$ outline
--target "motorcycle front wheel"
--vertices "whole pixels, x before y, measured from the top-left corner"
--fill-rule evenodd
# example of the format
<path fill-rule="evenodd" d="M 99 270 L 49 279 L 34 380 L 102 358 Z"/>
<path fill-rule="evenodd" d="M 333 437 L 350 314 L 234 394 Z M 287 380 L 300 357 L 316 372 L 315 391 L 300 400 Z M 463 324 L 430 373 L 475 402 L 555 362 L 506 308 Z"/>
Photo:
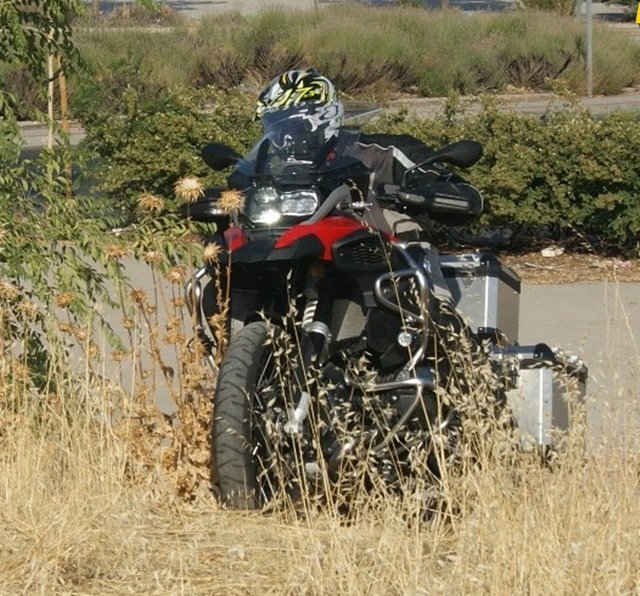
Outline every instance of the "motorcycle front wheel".
<path fill-rule="evenodd" d="M 287 346 L 284 331 L 263 321 L 249 324 L 233 336 L 220 367 L 213 403 L 211 442 L 211 475 L 212 483 L 222 503 L 230 509 L 256 509 L 267 504 L 280 494 L 291 494 L 297 490 L 296 471 L 301 460 L 299 444 L 282 433 L 288 410 L 292 404 L 291 387 L 292 363 L 298 360 L 291 355 L 296 352 L 295 346 Z"/>

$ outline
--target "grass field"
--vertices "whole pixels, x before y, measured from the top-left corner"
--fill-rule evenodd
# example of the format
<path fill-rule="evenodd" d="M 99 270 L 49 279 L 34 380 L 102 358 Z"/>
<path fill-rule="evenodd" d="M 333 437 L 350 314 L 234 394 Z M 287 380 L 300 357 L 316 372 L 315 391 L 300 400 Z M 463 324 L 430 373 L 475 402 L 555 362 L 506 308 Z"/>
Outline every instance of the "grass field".
<path fill-rule="evenodd" d="M 466 13 L 454 10 L 430 11 L 412 7 L 376 8 L 347 3 L 318 11 L 267 10 L 250 17 L 231 12 L 194 22 L 167 20 L 168 27 L 153 28 L 157 16 L 135 16 L 127 28 L 128 21 L 77 22 L 74 37 L 83 61 L 69 81 L 70 105 L 76 109 L 86 103 L 99 87 L 123 89 L 131 85 L 153 97 L 159 90 L 177 86 L 201 88 L 211 84 L 223 88 L 240 86 L 255 94 L 270 78 L 289 68 L 313 66 L 331 77 L 340 91 L 352 97 L 379 99 L 399 94 L 441 98 L 454 91 L 463 95 L 511 91 L 548 91 L 560 84 L 578 95 L 586 91 L 586 53 L 584 24 L 572 17 L 564 17 L 541 11 L 513 11 L 497 13 Z M 640 84 L 640 46 L 629 37 L 601 22 L 594 23 L 593 93 L 616 94 L 626 87 Z M 18 116 L 34 120 L 34 107 L 46 111 L 45 92 L 39 81 L 30 81 L 22 69 L 2 65 L 0 69 L 7 89 L 26 102 Z"/>
<path fill-rule="evenodd" d="M 640 447 L 635 430 L 617 419 L 617 434 L 604 437 L 585 451 L 582 431 L 578 427 L 552 468 L 541 466 L 535 458 L 520 457 L 510 463 L 488 460 L 469 467 L 462 476 L 445 476 L 440 492 L 446 506 L 426 521 L 419 518 L 416 500 L 375 494 L 360 502 L 357 513 L 348 520 L 331 506 L 274 512 L 236 513 L 220 510 L 206 481 L 206 431 L 199 422 L 208 419 L 207 402 L 196 397 L 204 379 L 196 362 L 183 353 L 190 332 L 169 315 L 170 324 L 134 334 L 136 345 L 128 354 L 75 362 L 87 364 L 84 374 L 72 374 L 62 356 L 42 389 L 34 387 L 20 359 L 11 357 L 6 345 L 0 358 L 0 476 L 3 482 L 0 497 L 0 589 L 1 593 L 64 594 L 182 593 L 187 594 L 336 594 L 508 594 L 636 593 L 640 588 Z M 164 380 L 153 345 L 161 340 L 184 364 L 169 381 L 176 414 L 171 423 L 153 406 L 152 397 Z M 144 310 L 152 324 L 159 309 L 175 306 L 170 297 L 136 295 L 141 311 L 127 322 L 128 329 L 144 329 L 138 317 Z M 630 389 L 629 402 L 640 397 Z M 58 341 L 67 337 L 63 326 Z M 103 377 L 88 372 L 102 369 Z"/>
<path fill-rule="evenodd" d="M 70 424 L 57 420 L 59 427 L 44 433 L 33 431 L 34 420 L 23 413 L 9 421 L 3 411 L 2 458 L 0 462 L 2 481 L 0 588 L 3 593 L 76 594 L 160 593 L 211 594 L 295 593 L 394 594 L 506 593 L 557 594 L 595 593 L 632 594 L 639 589 L 637 570 L 640 566 L 640 526 L 639 453 L 636 446 L 622 450 L 604 446 L 584 458 L 572 453 L 554 472 L 532 465 L 476 471 L 448 488 L 448 498 L 458 505 L 455 514 L 438 516 L 428 522 L 411 524 L 412 503 L 380 502 L 354 523 L 345 523 L 332 511 L 299 516 L 231 513 L 220 510 L 207 494 L 190 503 L 177 498 L 173 486 L 151 462 L 134 481 L 129 475 L 130 453 L 109 427 L 90 422 Z"/>

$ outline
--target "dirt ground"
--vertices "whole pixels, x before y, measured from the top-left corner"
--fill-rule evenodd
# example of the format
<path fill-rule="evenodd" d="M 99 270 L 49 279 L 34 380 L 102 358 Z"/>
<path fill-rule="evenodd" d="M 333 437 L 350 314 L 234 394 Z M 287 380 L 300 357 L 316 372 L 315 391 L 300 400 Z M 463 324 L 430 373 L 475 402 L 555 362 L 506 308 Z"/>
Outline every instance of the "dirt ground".
<path fill-rule="evenodd" d="M 513 269 L 521 278 L 523 282 L 535 284 L 560 284 L 582 282 L 602 282 L 606 281 L 625 282 L 640 282 L 640 259 L 625 260 L 620 258 L 613 258 L 603 257 L 593 254 L 575 254 L 565 253 L 559 256 L 547 257 L 542 255 L 540 251 L 514 255 L 499 254 L 501 261 Z"/>

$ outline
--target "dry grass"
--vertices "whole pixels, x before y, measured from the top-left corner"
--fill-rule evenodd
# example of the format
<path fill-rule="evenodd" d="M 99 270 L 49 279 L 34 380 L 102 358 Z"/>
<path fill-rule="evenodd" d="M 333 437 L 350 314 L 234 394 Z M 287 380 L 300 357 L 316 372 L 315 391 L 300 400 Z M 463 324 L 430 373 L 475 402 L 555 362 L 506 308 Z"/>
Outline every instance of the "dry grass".
<path fill-rule="evenodd" d="M 54 438 L 32 430 L 33 420 L 18 419 L 3 436 L 2 477 L 0 584 L 3 593 L 174 593 L 249 594 L 260 588 L 261 593 L 430 594 L 437 593 L 635 593 L 640 588 L 636 572 L 640 565 L 640 505 L 638 450 L 625 454 L 602 450 L 583 460 L 573 455 L 553 472 L 525 462 L 515 471 L 506 468 L 474 471 L 450 489 L 459 498 L 460 512 L 413 526 L 402 517 L 408 506 L 389 502 L 354 524 L 345 524 L 331 512 L 301 519 L 256 513 L 243 515 L 221 511 L 207 496 L 189 505 L 177 499 L 172 485 L 162 479 L 158 469 L 149 468 L 147 477 L 134 483 L 127 478 L 125 449 L 107 428 L 67 427 Z"/>
<path fill-rule="evenodd" d="M 20 373 L 24 367 L 5 350 L 0 355 L 0 592 L 7 594 L 119 594 L 123 593 L 250 594 L 443 594 L 492 593 L 570 594 L 589 593 L 631 594 L 640 592 L 640 447 L 633 428 L 619 428 L 616 440 L 583 451 L 580 428 L 551 468 L 540 465 L 535 457 L 521 456 L 515 461 L 469 466 L 462 476 L 445 476 L 445 512 L 421 521 L 412 497 L 373 499 L 349 523 L 331 507 L 300 512 L 238 514 L 221 510 L 205 486 L 204 476 L 202 416 L 207 404 L 197 396 L 205 389 L 194 359 L 186 356 L 187 329 L 173 310 L 181 301 L 160 291 L 154 296 L 136 295 L 136 308 L 128 320 L 134 349 L 118 361 L 120 377 L 110 372 L 111 362 L 92 363 L 108 380 L 87 374 L 79 378 L 60 374 L 68 363 L 61 363 L 49 392 L 37 392 Z M 168 419 L 160 415 L 148 397 L 164 383 L 176 414 Z M 185 272 L 170 270 L 168 286 L 179 287 Z M 166 375 L 173 358 L 186 364 Z"/>

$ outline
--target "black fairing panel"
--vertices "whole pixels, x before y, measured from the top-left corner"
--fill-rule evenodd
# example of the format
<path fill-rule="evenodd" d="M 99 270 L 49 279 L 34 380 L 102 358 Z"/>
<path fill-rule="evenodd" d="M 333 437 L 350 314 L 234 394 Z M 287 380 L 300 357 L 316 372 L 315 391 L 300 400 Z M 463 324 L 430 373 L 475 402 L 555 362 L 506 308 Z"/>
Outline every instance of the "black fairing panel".
<path fill-rule="evenodd" d="M 324 251 L 324 246 L 317 236 L 310 234 L 298 239 L 288 246 L 274 250 L 269 256 L 267 260 L 271 261 L 280 260 L 297 260 L 306 257 L 320 257 Z"/>
<path fill-rule="evenodd" d="M 275 261 L 298 260 L 307 257 L 320 257 L 324 251 L 324 247 L 319 238 L 311 233 L 296 240 L 286 247 L 275 249 L 276 241 L 271 238 L 261 238 L 255 239 L 235 250 L 234 249 L 232 260 L 237 263 L 256 263 L 268 261 Z"/>
<path fill-rule="evenodd" d="M 260 238 L 252 241 L 234 250 L 232 260 L 239 263 L 258 263 L 266 260 L 272 251 L 275 244 L 275 240 L 268 238 Z"/>

